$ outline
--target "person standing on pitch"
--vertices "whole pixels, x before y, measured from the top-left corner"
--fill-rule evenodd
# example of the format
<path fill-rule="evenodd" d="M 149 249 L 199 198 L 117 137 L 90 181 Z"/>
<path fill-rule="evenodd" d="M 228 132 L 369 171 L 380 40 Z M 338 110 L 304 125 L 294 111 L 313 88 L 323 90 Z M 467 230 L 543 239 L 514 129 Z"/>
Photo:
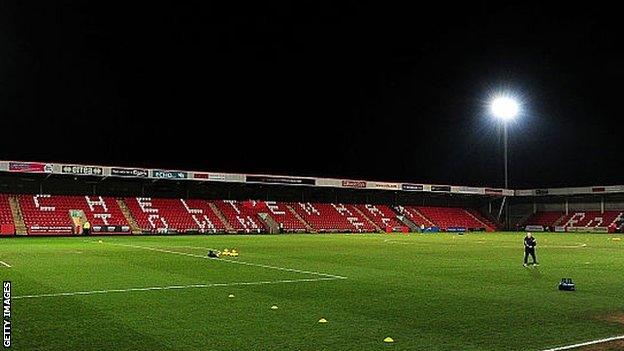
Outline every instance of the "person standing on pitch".
<path fill-rule="evenodd" d="M 525 238 L 524 239 L 524 247 L 525 249 L 524 262 L 523 266 L 526 267 L 528 266 L 528 256 L 531 255 L 533 261 L 532 265 L 536 266 L 540 265 L 537 262 L 535 252 L 535 247 L 537 244 L 536 240 L 532 235 L 531 233 L 527 233 Z"/>
<path fill-rule="evenodd" d="M 90 233 L 91 225 L 89 221 L 87 219 L 83 224 L 83 235 L 89 235 Z"/>

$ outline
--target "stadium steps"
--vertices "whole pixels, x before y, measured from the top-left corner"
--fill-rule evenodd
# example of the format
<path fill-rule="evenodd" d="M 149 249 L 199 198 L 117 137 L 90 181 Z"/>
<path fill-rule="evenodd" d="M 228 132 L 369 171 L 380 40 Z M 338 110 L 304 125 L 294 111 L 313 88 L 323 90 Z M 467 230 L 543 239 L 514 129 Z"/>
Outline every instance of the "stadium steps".
<path fill-rule="evenodd" d="M 351 206 L 356 210 L 354 211 L 358 212 L 361 217 L 367 221 L 374 227 L 377 232 L 385 232 L 385 230 L 383 230 L 374 222 L 369 218 L 356 206 Z"/>
<path fill-rule="evenodd" d="M 236 231 L 223 214 L 220 210 L 217 205 L 210 201 L 209 205 L 215 214 L 221 221 L 224 225 L 227 232 L 231 233 L 235 233 Z"/>
<path fill-rule="evenodd" d="M 135 219 L 132 215 L 124 200 L 120 198 L 116 199 L 116 200 L 126 220 L 130 226 L 132 234 L 142 234 L 142 231 L 138 225 Z"/>
<path fill-rule="evenodd" d="M 9 196 L 9 202 L 12 214 L 15 227 L 15 231 L 17 235 L 27 235 L 27 230 L 19 202 L 18 198 L 14 196 Z"/>
<path fill-rule="evenodd" d="M 517 222 L 516 226 L 519 230 L 525 228 L 528 224 L 529 220 L 531 220 L 534 215 L 534 213 L 529 213 L 520 218 Z"/>
<path fill-rule="evenodd" d="M 562 221 L 567 217 L 567 214 L 563 213 L 565 214 L 561 214 L 563 215 L 553 223 L 553 227 L 556 226 L 560 226 Z"/>
<path fill-rule="evenodd" d="M 498 229 L 504 228 L 504 223 L 496 219 L 496 217 L 490 213 L 484 212 L 482 212 L 478 210 L 473 210 L 475 211 L 491 225 L 495 231 L 500 230 Z"/>
<path fill-rule="evenodd" d="M 307 231 L 312 233 L 316 232 L 311 226 L 311 225 L 304 220 L 292 207 L 290 204 L 286 204 L 286 206 L 288 209 L 293 215 L 296 218 L 304 225 Z"/>
<path fill-rule="evenodd" d="M 624 212 L 620 212 L 616 217 L 609 225 L 610 226 L 617 226 L 617 224 L 623 220 L 624 220 Z"/>
<path fill-rule="evenodd" d="M 408 227 L 409 227 L 411 232 L 419 232 L 420 230 L 420 228 L 412 221 L 405 215 L 400 215 L 396 217 Z"/>
<path fill-rule="evenodd" d="M 465 212 L 476 221 L 483 225 L 484 228 L 486 228 L 486 231 L 494 231 L 494 227 L 493 229 L 492 226 L 486 223 L 482 220 L 476 215 L 469 210 L 464 209 Z"/>
<path fill-rule="evenodd" d="M 271 217 L 269 213 L 265 212 L 260 212 L 262 213 L 258 213 L 258 217 L 260 220 L 265 226 L 265 227 L 269 229 L 269 233 L 271 234 L 275 234 L 280 232 L 278 223 Z"/>

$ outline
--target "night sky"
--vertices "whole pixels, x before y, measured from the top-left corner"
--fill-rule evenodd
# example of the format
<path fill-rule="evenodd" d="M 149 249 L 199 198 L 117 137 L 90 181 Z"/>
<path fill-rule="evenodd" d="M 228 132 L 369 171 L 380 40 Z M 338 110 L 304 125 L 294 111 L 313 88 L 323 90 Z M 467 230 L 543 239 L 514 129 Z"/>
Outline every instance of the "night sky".
<path fill-rule="evenodd" d="M 471 2 L 461 7 L 448 1 L 434 9 L 413 1 L 411 7 L 383 2 L 242 2 L 174 1 L 170 2 L 50 1 L 0 1 L 0 159 L 56 161 L 249 173 L 253 172 L 500 187 L 503 183 L 502 143 L 498 126 L 487 113 L 487 99 L 501 89 L 512 92 L 523 100 L 523 116 L 510 126 L 510 188 L 623 184 L 624 134 L 620 123 L 624 76 L 624 51 L 620 35 L 621 13 L 614 8 L 575 7 L 571 2 L 556 5 Z"/>

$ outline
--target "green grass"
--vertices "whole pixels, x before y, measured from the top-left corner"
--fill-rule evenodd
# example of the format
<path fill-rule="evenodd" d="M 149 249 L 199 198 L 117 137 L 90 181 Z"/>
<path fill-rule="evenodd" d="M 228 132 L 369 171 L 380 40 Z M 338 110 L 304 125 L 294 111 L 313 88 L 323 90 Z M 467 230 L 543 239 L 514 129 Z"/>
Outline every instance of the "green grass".
<path fill-rule="evenodd" d="M 613 241 L 610 234 L 537 234 L 539 268 L 522 268 L 522 234 L 455 234 L 378 235 L 188 236 L 72 238 L 24 238 L 0 240 L 0 258 L 13 268 L 0 267 L 0 278 L 13 282 L 13 296 L 176 285 L 316 279 L 320 276 L 248 265 L 241 265 L 119 245 L 134 245 L 202 255 L 210 248 L 236 247 L 241 251 L 239 261 L 340 275 L 349 279 L 146 291 L 113 292 L 102 294 L 13 299 L 13 350 L 401 350 L 536 350 L 609 336 L 624 334 L 624 325 L 602 321 L 601 317 L 624 310 L 624 241 Z M 573 277 L 579 289 L 575 293 L 560 292 L 555 288 L 561 277 Z M 390 335 L 396 342 L 387 346 L 382 340 Z M 316 323 L 321 316 L 330 321 L 326 324 Z"/>

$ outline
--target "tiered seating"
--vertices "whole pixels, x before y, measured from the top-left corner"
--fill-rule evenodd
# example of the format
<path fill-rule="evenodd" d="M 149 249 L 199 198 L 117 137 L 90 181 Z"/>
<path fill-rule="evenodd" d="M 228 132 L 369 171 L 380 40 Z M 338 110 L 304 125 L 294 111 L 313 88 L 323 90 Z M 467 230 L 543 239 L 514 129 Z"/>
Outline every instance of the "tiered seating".
<path fill-rule="evenodd" d="M 13 225 L 13 219 L 11 210 L 9 202 L 9 196 L 4 194 L 0 194 L 0 225 L 4 224 L 7 225 Z"/>
<path fill-rule="evenodd" d="M 487 230 L 493 230 L 493 228 L 489 228 L 486 224 L 481 222 L 473 216 L 470 215 L 465 209 L 461 208 L 433 207 L 415 207 L 418 211 L 443 230 L 447 230 L 450 228 L 457 227 L 470 229 L 473 228 L 482 228 L 485 226 Z"/>
<path fill-rule="evenodd" d="M 299 219 L 295 217 L 287 207 L 286 203 L 277 202 L 273 201 L 266 201 L 259 212 L 267 212 L 279 225 L 280 223 L 283 225 L 283 229 L 288 232 L 296 231 L 300 232 L 306 230 L 306 226 Z"/>
<path fill-rule="evenodd" d="M 558 223 L 556 223 L 565 213 L 561 211 L 545 211 L 543 212 L 537 212 L 529 217 L 530 218 L 526 221 L 526 225 L 533 225 L 552 228 Z"/>
<path fill-rule="evenodd" d="M 344 232 L 368 232 L 375 231 L 374 226 L 361 216 L 352 205 L 348 205 L 329 203 L 330 204 L 314 203 L 295 203 L 291 205 L 299 215 L 310 224 L 312 228 L 320 232 L 329 232 L 333 231 Z"/>
<path fill-rule="evenodd" d="M 235 230 L 239 232 L 263 232 L 267 230 L 264 224 L 258 216 L 258 208 L 253 208 L 235 200 L 221 200 L 215 202 L 215 204 Z"/>
<path fill-rule="evenodd" d="M 29 234 L 46 234 L 50 235 L 59 234 L 73 234 L 73 225 L 69 213 L 70 210 L 82 210 L 92 226 L 95 233 L 95 227 L 112 226 L 127 227 L 128 224 L 115 199 L 110 197 L 90 196 L 69 196 L 35 195 L 20 195 L 18 197 L 25 224 Z M 106 231 L 110 234 L 122 232 L 120 231 Z"/>
<path fill-rule="evenodd" d="M 145 231 L 156 232 L 155 233 L 176 231 L 181 232 L 193 231 L 204 232 L 216 232 L 225 230 L 225 226 L 211 208 L 209 202 L 205 200 L 161 199 L 155 199 L 142 197 L 124 199 L 125 202 L 140 228 Z"/>
<path fill-rule="evenodd" d="M 358 204 L 354 206 L 359 209 L 363 214 L 374 222 L 378 226 L 383 229 L 389 228 L 404 227 L 405 225 L 397 218 L 397 214 L 389 207 L 385 205 Z"/>
<path fill-rule="evenodd" d="M 605 211 L 603 214 L 599 211 L 574 211 L 565 216 L 562 222 L 564 227 L 584 227 L 588 228 L 603 227 L 611 227 L 620 219 L 624 217 L 624 211 Z"/>
<path fill-rule="evenodd" d="M 196 231 L 209 233 L 224 232 L 230 228 L 243 233 L 259 233 L 268 231 L 267 225 L 261 217 L 266 212 L 285 232 L 306 231 L 308 223 L 315 232 L 373 232 L 379 228 L 383 230 L 404 228 L 403 223 L 396 217 L 398 213 L 406 216 L 417 225 L 427 227 L 436 226 L 443 230 L 455 227 L 470 229 L 479 228 L 493 229 L 495 225 L 475 211 L 461 208 L 397 206 L 396 211 L 385 205 L 378 205 L 326 203 L 288 203 L 269 201 L 200 200 L 166 199 L 136 197 L 124 199 L 130 214 L 143 231 L 159 233 Z M 70 234 L 75 231 L 69 214 L 70 210 L 82 210 L 94 228 L 102 227 L 102 232 L 108 233 L 117 228 L 127 228 L 118 232 L 129 232 L 129 225 L 116 200 L 109 197 L 83 196 L 18 195 L 28 234 Z M 602 215 L 592 212 L 571 214 L 566 225 L 588 226 L 611 225 L 618 218 L 624 218 L 621 212 L 611 211 Z M 0 195 L 0 224 L 13 222 L 7 195 Z M 289 205 L 295 211 L 296 215 L 290 210 Z M 226 226 L 228 221 L 232 227 Z"/>
<path fill-rule="evenodd" d="M 467 212 L 473 216 L 479 221 L 485 224 L 487 230 L 492 230 L 492 231 L 498 228 L 499 226 L 500 225 L 482 215 L 478 210 L 472 209 L 466 209 Z"/>
<path fill-rule="evenodd" d="M 4 194 L 0 194 L 0 235 L 11 235 L 15 234 L 15 227 L 11 210 L 9 200 L 9 196 Z"/>
<path fill-rule="evenodd" d="M 411 221 L 415 224 L 420 227 L 429 227 L 435 224 L 426 218 L 421 214 L 419 212 L 416 208 L 409 206 L 396 206 L 395 208 L 398 213 L 407 217 Z"/>

